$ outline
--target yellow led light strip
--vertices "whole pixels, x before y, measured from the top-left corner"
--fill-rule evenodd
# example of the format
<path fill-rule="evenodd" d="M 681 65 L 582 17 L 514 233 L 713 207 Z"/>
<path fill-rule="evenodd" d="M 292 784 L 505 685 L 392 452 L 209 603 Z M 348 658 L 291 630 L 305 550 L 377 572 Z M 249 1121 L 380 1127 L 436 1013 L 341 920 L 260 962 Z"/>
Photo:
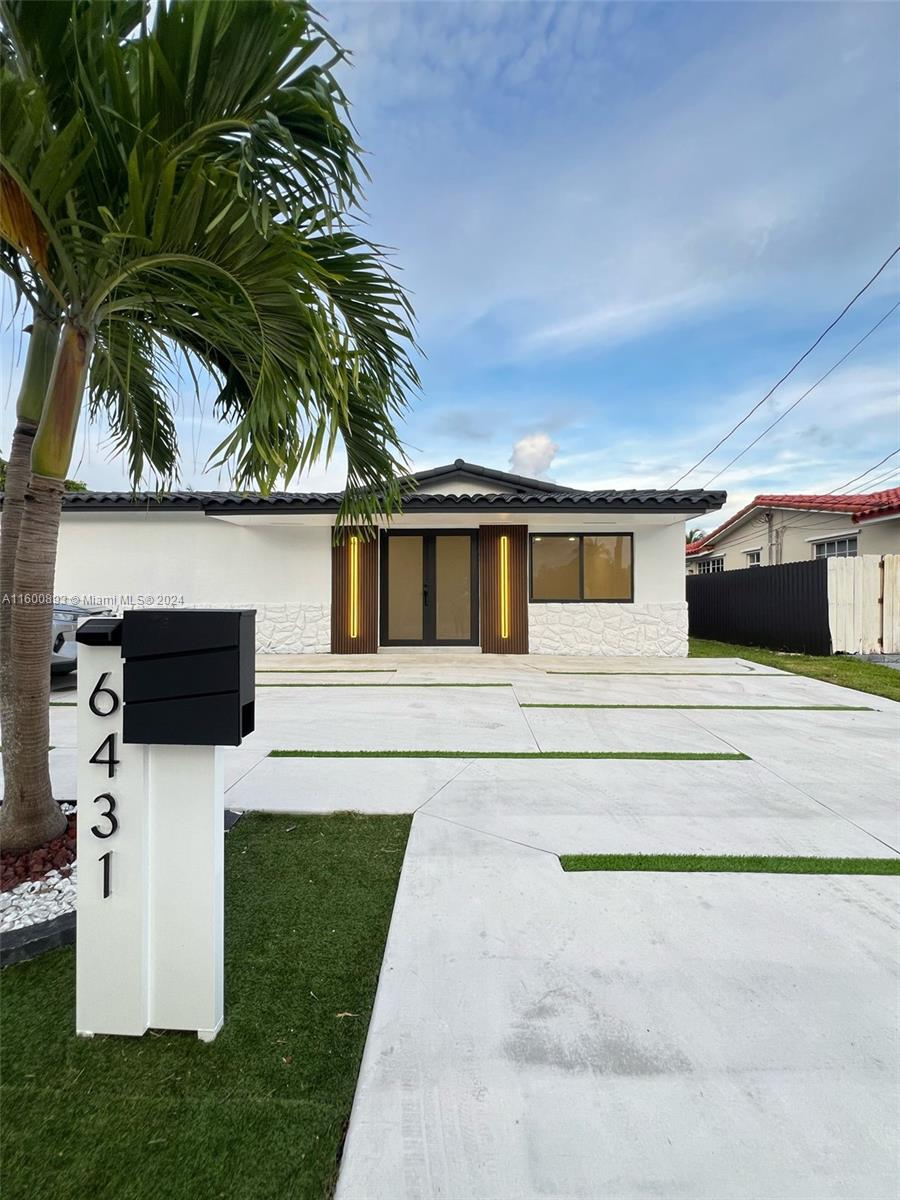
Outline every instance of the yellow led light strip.
<path fill-rule="evenodd" d="M 508 639 L 509 635 L 509 538 L 503 534 L 500 539 L 500 585 L 499 590 L 500 614 L 500 633 L 501 639 Z"/>
<path fill-rule="evenodd" d="M 350 594 L 349 603 L 349 635 L 351 639 L 357 639 L 359 631 L 359 540 L 358 536 L 351 536 L 349 547 L 349 577 Z"/>

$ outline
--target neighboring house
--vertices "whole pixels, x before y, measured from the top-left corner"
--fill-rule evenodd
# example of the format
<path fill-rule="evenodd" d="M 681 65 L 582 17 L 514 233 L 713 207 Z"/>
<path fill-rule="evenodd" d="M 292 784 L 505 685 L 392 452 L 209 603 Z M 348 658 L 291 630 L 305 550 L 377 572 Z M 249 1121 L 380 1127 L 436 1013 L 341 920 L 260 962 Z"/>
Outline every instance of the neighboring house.
<path fill-rule="evenodd" d="M 98 596 L 114 607 L 174 605 L 257 608 L 258 649 L 265 652 L 374 653 L 381 647 L 422 646 L 480 647 L 484 652 L 682 655 L 687 652 L 687 616 L 683 562 L 685 524 L 722 507 L 727 495 L 719 491 L 584 491 L 458 461 L 418 473 L 402 514 L 380 524 L 375 537 L 351 534 L 333 546 L 333 531 L 341 493 L 283 493 L 267 496 L 222 492 L 181 492 L 164 495 L 90 492 L 64 497 L 55 592 L 73 599 Z"/>
<path fill-rule="evenodd" d="M 812 558 L 894 554 L 900 553 L 900 487 L 872 493 L 852 495 L 760 495 L 713 532 L 686 547 L 687 574 L 701 574 L 807 560 Z"/>

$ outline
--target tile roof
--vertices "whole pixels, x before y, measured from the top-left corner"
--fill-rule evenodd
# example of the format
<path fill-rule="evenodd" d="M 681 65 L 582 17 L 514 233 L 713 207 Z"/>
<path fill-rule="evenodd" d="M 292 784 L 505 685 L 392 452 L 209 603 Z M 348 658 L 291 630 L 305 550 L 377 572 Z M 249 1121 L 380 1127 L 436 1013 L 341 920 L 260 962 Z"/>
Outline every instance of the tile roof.
<path fill-rule="evenodd" d="M 715 542 L 723 533 L 737 524 L 755 509 L 776 508 L 806 511 L 825 511 L 846 514 L 856 523 L 900 512 L 900 488 L 893 488 L 871 493 L 837 495 L 829 494 L 764 494 L 756 496 L 750 503 L 705 537 L 688 545 L 685 550 L 687 555 L 696 554 Z"/>
<path fill-rule="evenodd" d="M 410 477 L 417 484 L 446 480 L 447 492 L 413 492 L 404 499 L 404 511 L 420 510 L 505 511 L 643 510 L 697 516 L 721 508 L 727 499 L 726 491 L 688 490 L 584 490 L 496 470 L 457 459 L 454 463 L 416 473 Z M 342 501 L 342 492 L 277 492 L 264 496 L 257 493 L 220 491 L 126 492 L 87 492 L 64 493 L 63 502 L 65 509 L 142 511 L 198 511 L 211 514 L 283 511 L 337 513 Z M 484 486 L 484 492 L 456 494 L 452 491 L 453 481 Z"/>
<path fill-rule="evenodd" d="M 478 494 L 413 493 L 404 499 L 404 510 L 522 511 L 607 509 L 616 511 L 653 510 L 660 512 L 699 514 L 722 508 L 727 493 L 698 490 L 667 491 L 645 490 L 615 490 L 547 492 L 523 489 L 513 492 L 489 492 Z M 151 492 L 74 492 L 64 494 L 63 504 L 66 509 L 172 510 L 218 512 L 287 511 L 337 513 L 343 493 L 272 493 L 267 496 L 252 493 L 180 491 L 159 494 Z"/>

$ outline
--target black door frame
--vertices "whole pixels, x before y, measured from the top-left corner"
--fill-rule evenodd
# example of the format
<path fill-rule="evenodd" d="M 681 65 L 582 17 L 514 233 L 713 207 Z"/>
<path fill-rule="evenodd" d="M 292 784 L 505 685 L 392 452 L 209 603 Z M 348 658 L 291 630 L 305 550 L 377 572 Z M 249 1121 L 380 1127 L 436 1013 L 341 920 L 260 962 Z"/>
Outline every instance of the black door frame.
<path fill-rule="evenodd" d="M 476 646 L 480 645 L 479 630 L 479 553 L 477 528 L 441 528 L 435 529 L 382 530 L 380 537 L 380 646 Z M 443 535 L 468 536 L 470 540 L 470 639 L 439 639 L 435 636 L 436 626 L 436 606 L 433 600 L 429 603 L 429 597 L 436 597 L 436 569 L 435 538 Z M 388 609 L 389 593 L 388 570 L 388 538 L 415 536 L 423 538 L 423 639 L 388 639 Z"/>

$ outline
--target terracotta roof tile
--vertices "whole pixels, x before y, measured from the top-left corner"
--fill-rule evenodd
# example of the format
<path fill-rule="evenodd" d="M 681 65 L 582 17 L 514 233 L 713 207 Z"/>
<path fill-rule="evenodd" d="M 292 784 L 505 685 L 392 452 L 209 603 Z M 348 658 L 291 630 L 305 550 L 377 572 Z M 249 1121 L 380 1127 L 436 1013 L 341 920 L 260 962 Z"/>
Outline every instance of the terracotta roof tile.
<path fill-rule="evenodd" d="M 711 533 L 686 547 L 686 554 L 691 555 L 698 553 L 717 540 L 721 534 L 742 520 L 748 513 L 758 508 L 779 508 L 806 511 L 827 511 L 848 514 L 855 523 L 900 512 L 900 487 L 869 493 L 837 495 L 829 494 L 759 494 L 747 505 Z"/>

